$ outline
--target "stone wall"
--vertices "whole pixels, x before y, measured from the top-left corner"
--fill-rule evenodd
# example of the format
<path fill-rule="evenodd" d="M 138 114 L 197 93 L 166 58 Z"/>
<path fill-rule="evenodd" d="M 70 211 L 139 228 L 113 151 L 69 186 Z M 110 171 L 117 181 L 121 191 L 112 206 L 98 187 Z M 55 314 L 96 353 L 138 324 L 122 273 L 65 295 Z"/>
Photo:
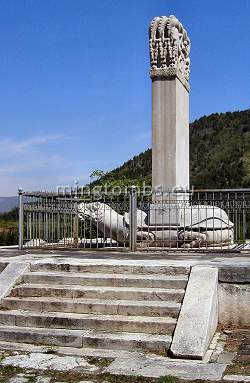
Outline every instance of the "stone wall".
<path fill-rule="evenodd" d="M 243 266 L 235 267 L 230 266 L 219 269 L 219 286 L 218 290 L 219 308 L 219 323 L 225 326 L 242 328 L 245 327 L 250 327 L 250 267 Z"/>

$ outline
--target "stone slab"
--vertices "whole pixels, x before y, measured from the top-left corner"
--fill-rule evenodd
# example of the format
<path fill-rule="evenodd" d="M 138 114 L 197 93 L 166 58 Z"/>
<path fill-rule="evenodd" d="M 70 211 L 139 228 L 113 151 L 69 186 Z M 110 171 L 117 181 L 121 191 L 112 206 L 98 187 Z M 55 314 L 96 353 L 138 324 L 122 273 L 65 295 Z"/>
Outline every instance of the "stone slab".
<path fill-rule="evenodd" d="M 141 301 L 121 300 L 113 301 L 115 300 L 90 299 L 82 298 L 73 300 L 69 298 L 33 297 L 29 297 L 20 299 L 13 297 L 7 297 L 2 300 L 2 307 L 11 310 L 19 310 L 17 309 L 35 311 L 58 312 L 69 312 L 81 314 L 96 314 L 121 315 L 152 316 L 177 317 L 180 310 L 181 304 L 170 301 L 146 301 L 148 300 Z"/>
<path fill-rule="evenodd" d="M 100 369 L 93 364 L 89 364 L 86 359 L 77 357 L 67 356 L 61 356 L 50 354 L 34 353 L 30 353 L 32 354 L 10 356 L 5 358 L 1 361 L 0 365 L 5 366 L 11 366 L 30 369 L 47 370 L 66 371 L 73 370 L 76 368 L 80 368 L 82 371 L 91 373 L 96 372 Z"/>
<path fill-rule="evenodd" d="M 29 377 L 21 376 L 16 375 L 18 376 L 13 377 L 8 380 L 8 383 L 29 383 L 30 380 Z"/>
<path fill-rule="evenodd" d="M 8 383 L 32 383 L 30 382 L 39 383 L 49 383 L 51 382 L 51 378 L 50 377 L 36 376 L 33 374 L 28 373 L 26 374 L 21 373 L 13 377 L 8 380 Z M 60 383 L 59 381 L 58 383 Z"/>
<path fill-rule="evenodd" d="M 7 296 L 15 285 L 17 283 L 22 280 L 21 279 L 25 272 L 29 271 L 29 264 L 27 263 L 16 263 L 14 262 L 7 265 L 0 275 L 0 301 L 6 296 Z"/>
<path fill-rule="evenodd" d="M 23 284 L 14 288 L 11 296 L 22 297 L 27 297 L 32 296 L 43 297 L 47 296 L 51 297 L 72 298 L 100 299 L 115 300 L 139 300 L 170 301 L 181 302 L 184 294 L 184 289 L 158 289 L 154 288 L 112 287 L 88 286 L 67 286 L 47 284 Z"/>
<path fill-rule="evenodd" d="M 135 355 L 141 354 L 140 352 L 120 350 L 116 350 L 102 349 L 87 347 L 87 348 L 79 346 L 79 348 L 67 346 L 64 347 L 60 346 L 52 346 L 56 351 L 58 355 L 64 355 L 84 357 L 92 357 L 113 359 L 117 358 L 134 358 Z M 0 340 L 0 349 L 7 351 L 40 353 L 44 353 L 51 349 L 51 345 L 49 347 L 47 342 L 45 346 L 26 343 L 17 343 L 13 341 L 9 342 L 5 342 Z"/>
<path fill-rule="evenodd" d="M 50 383 L 51 382 L 51 378 L 47 377 L 37 377 L 35 383 Z"/>
<path fill-rule="evenodd" d="M 33 249 L 22 251 L 10 248 L 11 249 L 0 249 L 0 258 L 1 262 L 26 262 L 35 261 L 48 262 L 52 260 L 57 262 L 58 259 L 68 262 L 76 261 L 79 263 L 85 262 L 106 261 L 110 262 L 115 260 L 123 263 L 130 260 L 133 262 L 150 262 L 156 265 L 182 265 L 191 266 L 197 264 L 213 264 L 218 266 L 223 265 L 228 265 L 237 266 L 241 265 L 250 266 L 250 253 L 236 253 L 235 251 L 223 252 L 219 249 L 215 253 L 215 251 L 204 254 L 197 252 L 188 253 L 184 257 L 182 251 L 169 252 L 167 259 L 165 253 L 156 251 L 152 248 L 152 252 L 139 252 L 133 253 L 120 248 L 113 250 L 101 249 L 95 250 L 83 249 L 79 250 L 71 249 L 67 249 L 67 251 L 58 249 Z"/>
<path fill-rule="evenodd" d="M 92 381 L 87 381 L 85 380 L 83 381 L 78 382 L 81 383 L 96 383 Z"/>
<path fill-rule="evenodd" d="M 0 323 L 7 326 L 11 326 L 16 325 L 16 329 L 19 325 L 22 328 L 28 326 L 32 328 L 34 327 L 54 329 L 90 330 L 105 331 L 111 327 L 113 332 L 118 331 L 138 333 L 158 334 L 171 335 L 175 327 L 176 321 L 174 318 L 150 317 L 145 316 L 99 315 L 85 314 L 48 312 L 50 313 L 38 313 L 31 311 L 14 310 L 10 311 L 5 310 L 0 313 Z"/>
<path fill-rule="evenodd" d="M 55 273 L 49 272 L 31 272 L 24 275 L 24 283 L 40 283 L 50 283 L 52 278 L 54 284 L 69 285 L 86 285 L 99 286 L 130 287 L 160 288 L 185 288 L 187 283 L 188 275 L 183 275 L 171 276 L 164 274 L 151 275 L 131 274 L 114 274 L 92 273 L 77 273 L 59 272 Z"/>
<path fill-rule="evenodd" d="M 90 259 L 76 260 L 55 258 L 49 259 L 44 259 L 41 261 L 34 262 L 31 266 L 31 271 L 66 272 L 87 273 L 85 272 L 94 273 L 99 273 L 132 274 L 153 274 L 180 275 L 185 275 L 189 274 L 190 268 L 190 263 L 187 259 L 187 262 L 183 261 L 181 263 L 177 260 L 165 261 L 167 260 L 156 260 L 152 259 L 148 260 L 139 259 L 135 260 L 119 259 L 119 257 L 116 259 Z"/>
<path fill-rule="evenodd" d="M 19 342 L 24 343 L 29 343 L 43 345 L 47 346 L 49 345 L 56 346 L 73 347 L 82 348 L 82 331 L 73 330 L 73 331 L 61 329 L 31 328 L 26 327 L 10 326 L 0 326 L 0 341 L 9 342 L 10 345 L 12 345 Z"/>
<path fill-rule="evenodd" d="M 120 359 L 118 358 L 107 367 L 104 372 L 116 375 L 138 376 L 154 378 L 159 378 L 163 376 L 174 376 L 178 378 L 189 380 L 204 379 L 204 380 L 219 381 L 222 377 L 224 370 L 225 372 L 226 365 L 221 364 L 209 363 L 208 364 L 190 361 L 183 361 L 165 360 L 162 358 L 156 358 L 143 356 L 141 357 L 136 357 L 132 359 Z"/>
<path fill-rule="evenodd" d="M 204 356 L 209 346 L 211 340 L 216 330 L 218 319 L 218 297 L 217 293 L 218 277 L 218 269 L 206 266 L 196 266 L 192 268 L 183 303 L 174 334 L 171 350 L 172 354 L 176 357 L 183 358 L 202 359 Z"/>
<path fill-rule="evenodd" d="M 250 381 L 250 375 L 246 376 L 248 375 L 228 375 L 230 374 L 223 376 L 223 380 L 227 381 L 240 382 L 249 383 Z"/>

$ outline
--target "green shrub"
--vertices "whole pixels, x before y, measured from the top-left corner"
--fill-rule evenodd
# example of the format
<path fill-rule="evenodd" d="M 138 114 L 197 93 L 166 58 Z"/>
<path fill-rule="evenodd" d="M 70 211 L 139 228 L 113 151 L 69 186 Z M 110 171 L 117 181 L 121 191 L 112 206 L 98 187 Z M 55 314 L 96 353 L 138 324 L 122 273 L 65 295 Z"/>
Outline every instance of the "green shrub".
<path fill-rule="evenodd" d="M 0 233 L 0 246 L 4 246 L 17 245 L 18 243 L 18 230 L 14 228 L 13 230 L 7 231 Z"/>
<path fill-rule="evenodd" d="M 162 377 L 161 377 L 157 383 L 177 383 L 177 381 L 175 377 L 171 376 L 164 376 Z"/>

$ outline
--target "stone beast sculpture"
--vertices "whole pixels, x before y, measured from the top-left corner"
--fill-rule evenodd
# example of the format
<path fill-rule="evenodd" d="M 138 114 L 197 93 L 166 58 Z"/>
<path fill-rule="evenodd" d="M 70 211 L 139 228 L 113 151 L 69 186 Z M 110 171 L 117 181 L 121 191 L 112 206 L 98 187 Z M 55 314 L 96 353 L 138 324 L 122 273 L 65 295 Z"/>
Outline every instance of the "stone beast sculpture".
<path fill-rule="evenodd" d="M 180 225 L 168 227 L 160 226 L 162 227 L 150 226 L 147 224 L 148 218 L 147 213 L 141 210 L 137 209 L 137 242 L 142 246 L 177 247 L 194 247 L 209 247 L 228 245 L 232 244 L 234 236 L 233 231 L 233 224 L 229 219 L 225 211 L 217 207 L 202 205 L 196 205 L 180 211 Z M 123 245 L 129 243 L 129 213 L 124 213 L 123 215 L 118 213 L 108 205 L 100 202 L 93 202 L 91 203 L 80 203 L 78 207 L 78 215 L 81 220 L 88 220 L 92 222 L 105 237 L 109 237 Z"/>

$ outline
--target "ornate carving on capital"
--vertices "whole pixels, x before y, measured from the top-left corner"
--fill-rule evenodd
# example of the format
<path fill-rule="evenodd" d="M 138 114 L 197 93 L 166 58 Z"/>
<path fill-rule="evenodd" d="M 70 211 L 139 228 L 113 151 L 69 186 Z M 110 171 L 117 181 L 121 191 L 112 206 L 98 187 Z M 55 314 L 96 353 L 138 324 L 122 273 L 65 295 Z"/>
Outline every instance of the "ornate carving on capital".
<path fill-rule="evenodd" d="M 168 17 L 166 16 L 155 17 L 152 21 L 149 29 L 150 47 L 150 54 L 151 70 L 150 72 L 151 78 L 158 77 L 168 77 L 177 76 L 187 88 L 188 85 L 190 70 L 190 60 L 189 56 L 190 50 L 190 41 L 185 30 L 182 25 L 175 16 L 172 15 Z"/>

